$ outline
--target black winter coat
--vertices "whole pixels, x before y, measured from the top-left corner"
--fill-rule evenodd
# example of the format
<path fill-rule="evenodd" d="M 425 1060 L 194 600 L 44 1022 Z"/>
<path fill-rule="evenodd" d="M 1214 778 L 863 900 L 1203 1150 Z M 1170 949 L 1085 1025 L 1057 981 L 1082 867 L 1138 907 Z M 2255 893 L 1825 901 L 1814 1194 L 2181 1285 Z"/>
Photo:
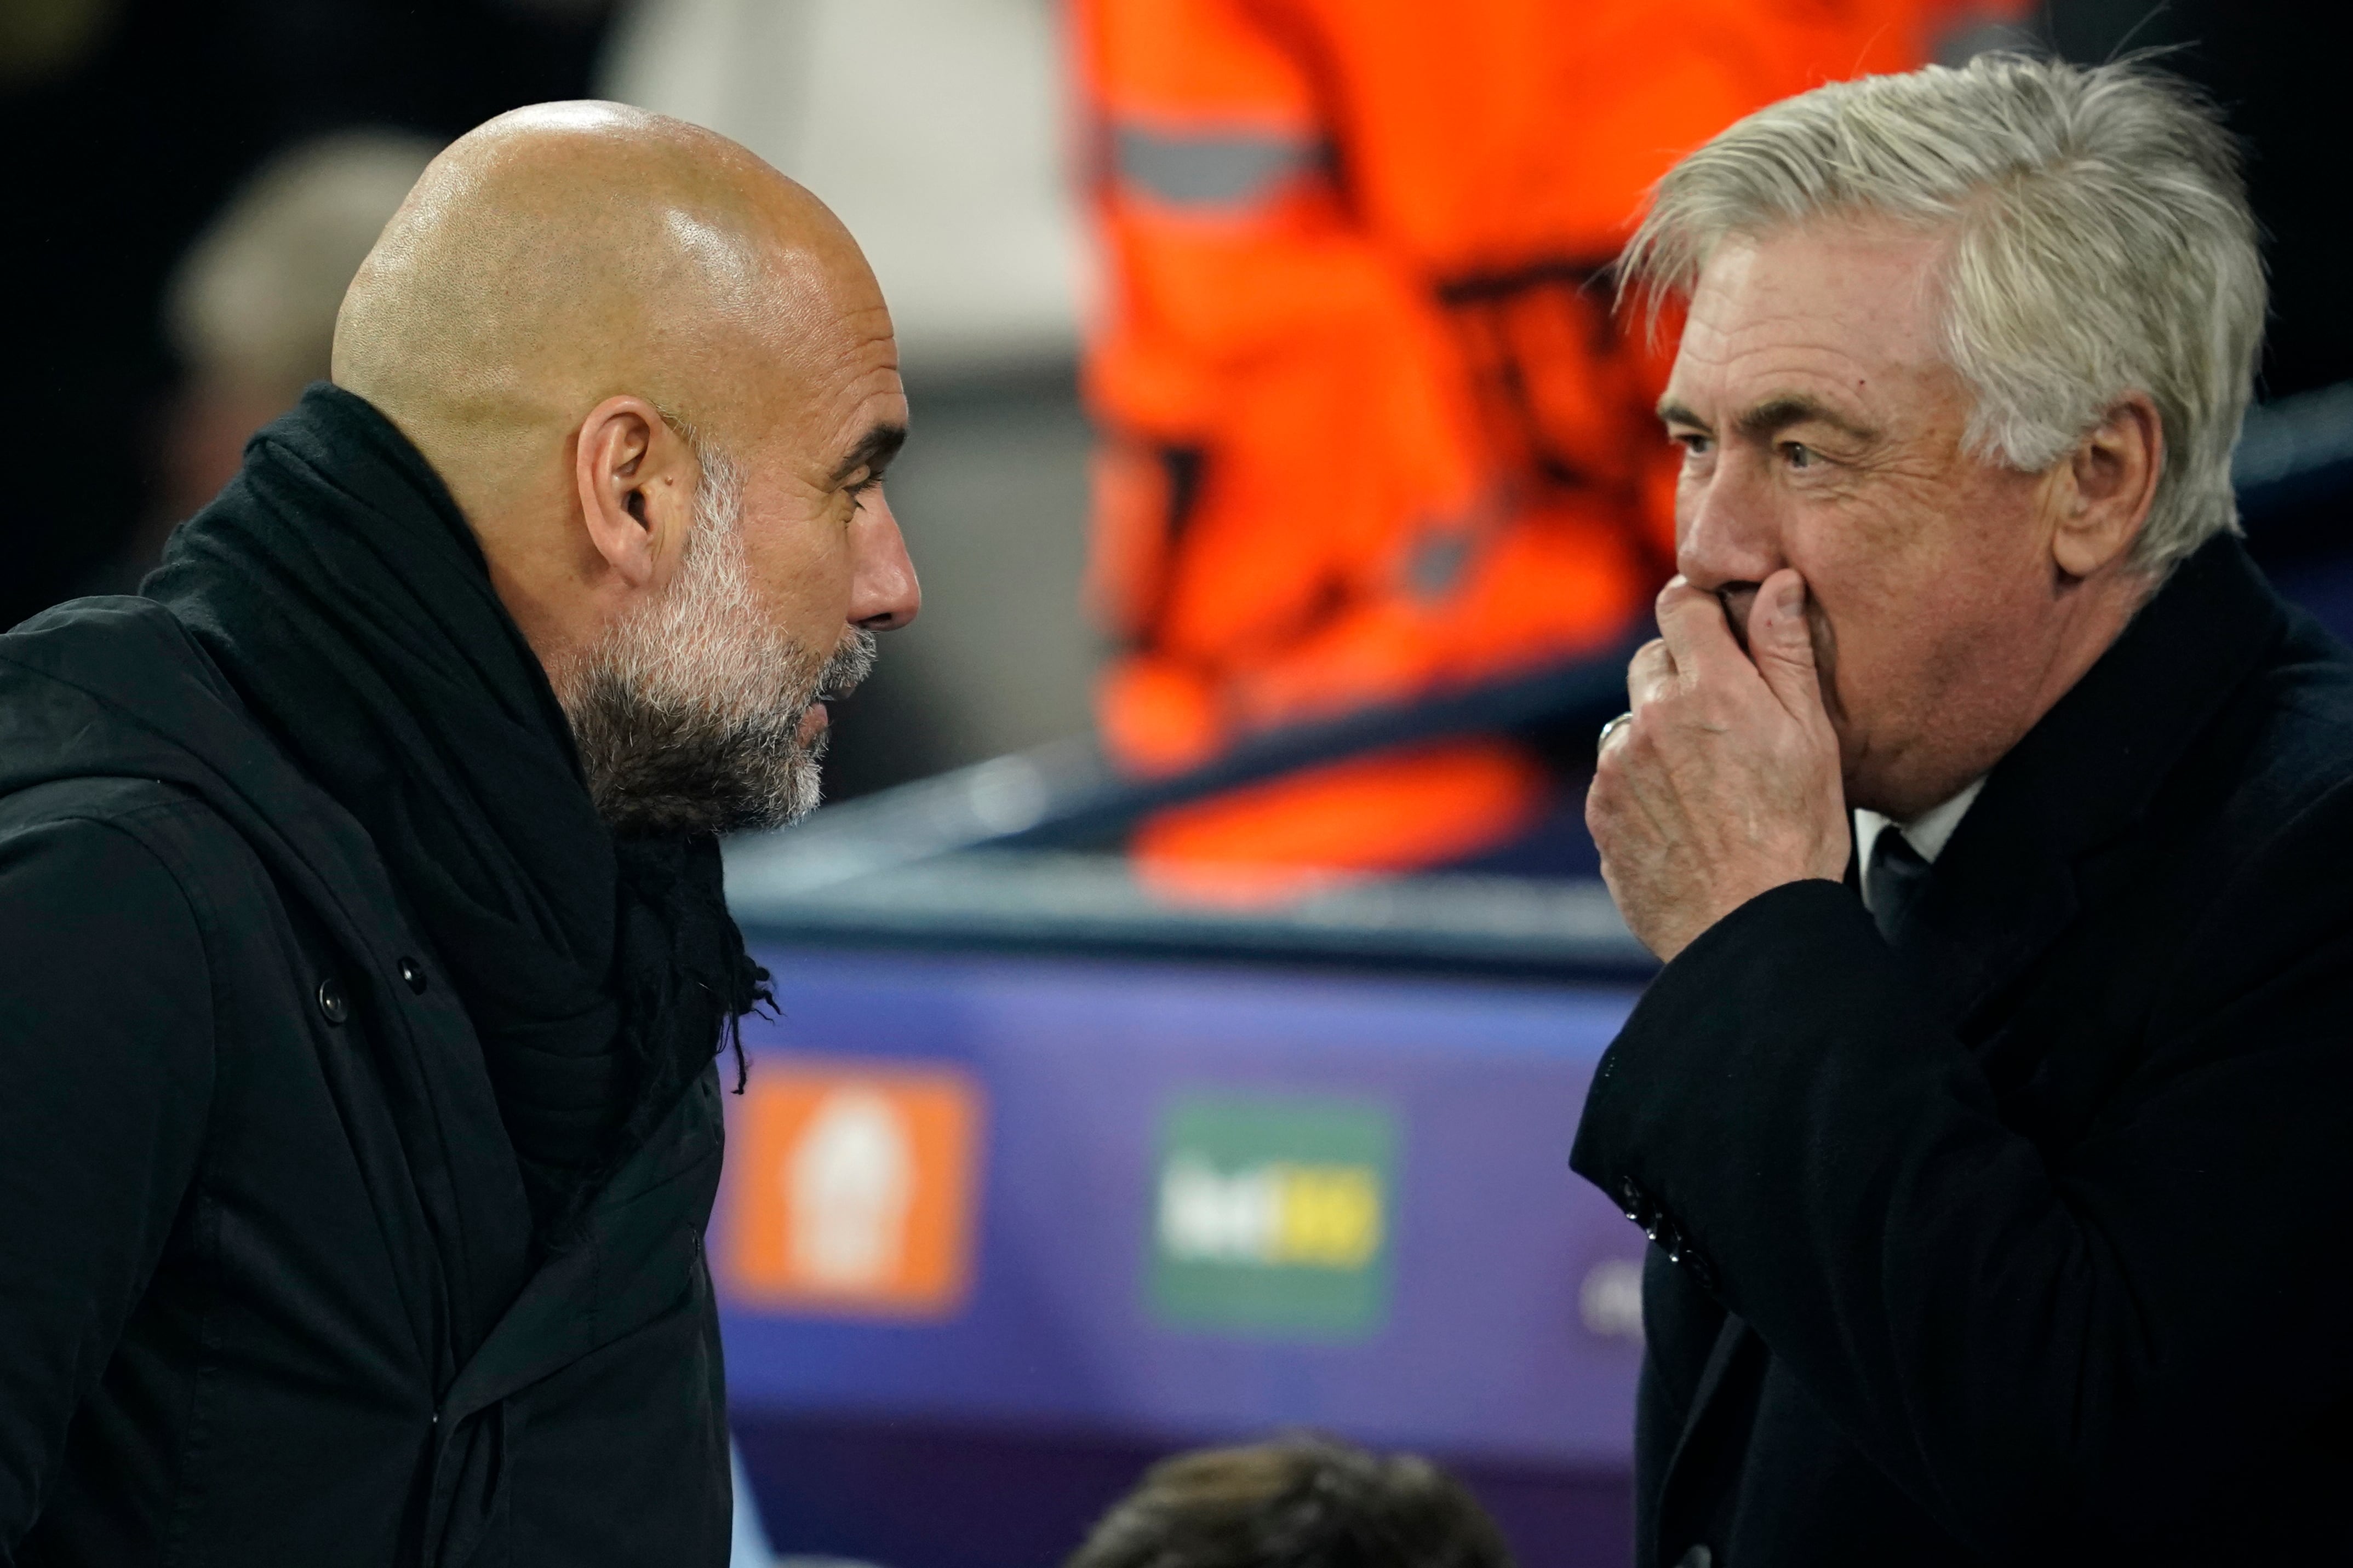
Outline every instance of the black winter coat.
<path fill-rule="evenodd" d="M 1814 880 L 1766 892 L 1705 932 L 1661 973 L 1597 1071 L 1572 1162 L 1651 1231 L 1637 1445 L 1640 1562 L 1747 1568 L 2021 1563 L 2308 1563 L 2353 1562 L 2353 655 L 2272 593 L 2232 538 L 2187 561 L 2106 655 L 1999 765 L 1939 858 L 1893 949 L 1849 888 Z"/>
<path fill-rule="evenodd" d="M 524 1194 L 468 1017 L 433 972 L 365 832 L 288 763 L 168 609 L 139 599 L 63 605 L 0 639 L 0 1565 L 710 1564 L 726 1561 L 730 1500 L 720 1344 L 702 1238 L 721 1168 L 722 1127 L 715 1072 L 706 1073 L 596 1197 L 580 1239 L 535 1262 Z"/>

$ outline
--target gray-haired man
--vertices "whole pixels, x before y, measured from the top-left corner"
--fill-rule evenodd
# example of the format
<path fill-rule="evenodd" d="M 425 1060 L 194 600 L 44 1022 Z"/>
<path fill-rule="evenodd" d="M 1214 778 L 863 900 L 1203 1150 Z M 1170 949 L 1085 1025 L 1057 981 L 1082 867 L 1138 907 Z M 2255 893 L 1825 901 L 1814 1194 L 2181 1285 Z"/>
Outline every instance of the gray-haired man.
<path fill-rule="evenodd" d="M 2353 1543 L 2353 656 L 2274 597 L 2240 549 L 2227 472 L 2263 320 L 2262 272 L 2229 139 L 2182 86 L 2147 69 L 1998 59 L 1826 88 L 1751 116 L 1672 171 L 1627 258 L 1633 286 L 1690 304 L 1663 417 L 1686 453 L 1679 505 L 1680 568 L 1630 676 L 1632 712 L 1608 731 L 1588 815 L 1627 921 L 1668 963 L 1599 1069 L 1572 1159 L 1653 1237 L 1638 1452 L 1641 1562 L 1693 1564 L 2345 1561 Z"/>

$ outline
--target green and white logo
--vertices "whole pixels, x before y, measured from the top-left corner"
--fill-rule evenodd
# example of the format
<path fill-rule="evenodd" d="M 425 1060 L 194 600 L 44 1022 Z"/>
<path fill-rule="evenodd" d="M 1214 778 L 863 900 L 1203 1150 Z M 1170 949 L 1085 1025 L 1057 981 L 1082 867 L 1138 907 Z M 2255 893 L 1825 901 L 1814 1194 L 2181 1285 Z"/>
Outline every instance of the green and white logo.
<path fill-rule="evenodd" d="M 1171 1104 L 1162 1126 L 1148 1293 L 1156 1315 L 1174 1326 L 1264 1331 L 1330 1339 L 1366 1338 L 1381 1328 L 1388 1310 L 1396 1133 L 1391 1113 L 1380 1104 L 1314 1098 L 1187 1097 Z"/>

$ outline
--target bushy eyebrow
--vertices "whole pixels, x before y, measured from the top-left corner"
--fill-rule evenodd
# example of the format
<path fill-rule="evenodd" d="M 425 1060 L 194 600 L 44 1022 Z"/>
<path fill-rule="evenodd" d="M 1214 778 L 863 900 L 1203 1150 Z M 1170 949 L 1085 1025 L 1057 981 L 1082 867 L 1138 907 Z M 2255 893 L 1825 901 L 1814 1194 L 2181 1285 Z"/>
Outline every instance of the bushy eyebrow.
<path fill-rule="evenodd" d="M 1820 423 L 1863 442 L 1875 441 L 1882 433 L 1823 402 L 1803 395 L 1787 394 L 1771 396 L 1742 412 L 1734 424 L 1741 436 L 1752 439 L 1765 439 L 1794 425 Z"/>
<path fill-rule="evenodd" d="M 1793 393 L 1772 395 L 1743 411 L 1734 421 L 1735 432 L 1750 440 L 1764 440 L 1792 426 L 1810 423 L 1824 424 L 1862 442 L 1879 440 L 1882 432 L 1813 397 Z M 1682 426 L 1706 432 L 1708 424 L 1678 400 L 1666 395 L 1657 405 L 1658 416 L 1669 426 Z"/>
<path fill-rule="evenodd" d="M 836 468 L 829 479 L 829 487 L 838 488 L 849 482 L 851 476 L 865 468 L 878 478 L 902 447 L 909 432 L 904 425 L 883 423 L 870 427 Z"/>

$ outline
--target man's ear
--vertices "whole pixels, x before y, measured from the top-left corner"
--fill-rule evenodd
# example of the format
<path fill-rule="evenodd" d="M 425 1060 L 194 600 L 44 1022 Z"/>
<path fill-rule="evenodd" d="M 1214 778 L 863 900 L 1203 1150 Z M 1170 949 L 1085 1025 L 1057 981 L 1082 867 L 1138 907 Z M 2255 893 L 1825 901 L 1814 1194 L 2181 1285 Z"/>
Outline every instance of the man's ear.
<path fill-rule="evenodd" d="M 2146 393 L 2133 392 L 2118 402 L 2082 440 L 2063 466 L 2053 497 L 2058 512 L 2052 542 L 2053 563 L 2069 578 L 2083 579 L 2126 557 L 2141 532 L 2152 503 L 2166 456 L 2162 420 L 2153 401 Z"/>
<path fill-rule="evenodd" d="M 692 452 L 648 400 L 625 394 L 608 398 L 590 412 L 576 432 L 575 480 L 586 533 L 595 552 L 633 589 L 649 585 L 661 562 L 675 553 L 683 544 L 698 475 Z"/>

